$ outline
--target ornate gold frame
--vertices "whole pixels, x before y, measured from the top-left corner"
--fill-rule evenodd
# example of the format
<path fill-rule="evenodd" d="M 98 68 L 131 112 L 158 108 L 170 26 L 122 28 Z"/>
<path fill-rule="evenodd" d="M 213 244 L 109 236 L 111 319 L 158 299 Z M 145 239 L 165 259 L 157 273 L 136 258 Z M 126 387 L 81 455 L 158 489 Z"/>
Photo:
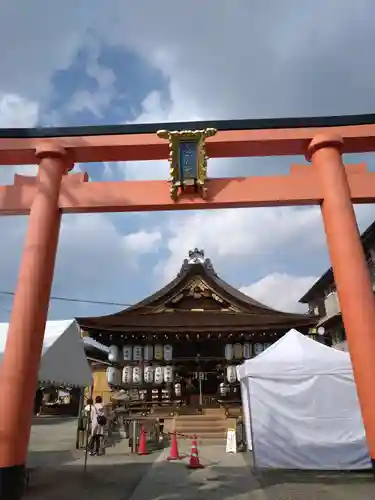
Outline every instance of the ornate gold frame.
<path fill-rule="evenodd" d="M 206 154 L 206 145 L 205 141 L 207 137 L 214 136 L 217 132 L 217 130 L 213 128 L 206 128 L 208 129 L 196 130 L 187 130 L 175 131 L 159 130 L 157 134 L 159 138 L 167 139 L 169 142 L 169 148 L 170 152 L 169 157 L 171 181 L 172 185 L 171 184 L 170 192 L 172 199 L 177 200 L 179 188 L 184 187 L 180 178 L 179 159 L 179 147 L 182 141 L 193 141 L 197 143 L 197 185 L 199 188 L 203 199 L 206 195 L 207 191 L 205 184 L 207 177 L 207 162 L 208 158 Z"/>

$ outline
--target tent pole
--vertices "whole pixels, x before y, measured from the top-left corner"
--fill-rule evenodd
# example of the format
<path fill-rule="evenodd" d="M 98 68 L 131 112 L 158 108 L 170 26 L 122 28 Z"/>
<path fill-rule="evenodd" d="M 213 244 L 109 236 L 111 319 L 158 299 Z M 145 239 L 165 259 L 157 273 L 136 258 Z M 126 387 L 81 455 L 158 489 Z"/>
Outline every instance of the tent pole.
<path fill-rule="evenodd" d="M 252 444 L 252 448 L 251 452 L 252 452 L 253 471 L 256 472 L 256 458 L 255 449 L 254 436 L 252 422 L 252 414 L 251 410 L 252 406 L 251 404 L 250 387 L 250 379 L 246 379 L 248 380 L 248 387 L 245 386 L 248 395 L 249 417 L 250 432 Z M 247 445 L 248 447 L 248 442 Z"/>
<path fill-rule="evenodd" d="M 80 428 L 80 424 L 84 407 L 84 387 L 81 387 L 81 388 L 78 413 L 77 427 L 76 444 L 76 449 L 79 450 L 80 448 L 80 432 L 81 432 Z"/>

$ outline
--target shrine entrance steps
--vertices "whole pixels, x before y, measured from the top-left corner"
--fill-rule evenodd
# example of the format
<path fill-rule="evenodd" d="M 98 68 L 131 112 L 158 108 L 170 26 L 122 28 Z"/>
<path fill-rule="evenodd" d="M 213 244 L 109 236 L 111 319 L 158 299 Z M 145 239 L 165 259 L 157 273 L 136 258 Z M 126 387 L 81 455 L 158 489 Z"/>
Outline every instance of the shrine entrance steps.
<path fill-rule="evenodd" d="M 196 435 L 201 443 L 210 444 L 223 443 L 225 440 L 228 427 L 232 424 L 231 419 L 228 419 L 225 414 L 225 410 L 221 408 L 208 408 L 202 410 L 202 413 L 188 414 L 183 414 L 175 417 L 174 423 L 176 432 L 186 436 Z M 181 436 L 181 439 L 188 439 Z"/>

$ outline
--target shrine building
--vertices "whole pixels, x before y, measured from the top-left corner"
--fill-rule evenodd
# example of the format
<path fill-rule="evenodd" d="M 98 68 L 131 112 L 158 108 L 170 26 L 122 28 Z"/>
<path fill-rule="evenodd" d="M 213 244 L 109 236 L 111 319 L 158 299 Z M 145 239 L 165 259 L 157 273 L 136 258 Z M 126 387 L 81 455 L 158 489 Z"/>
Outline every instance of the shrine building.
<path fill-rule="evenodd" d="M 298 329 L 302 334 L 316 336 L 317 315 L 291 313 L 278 311 L 247 296 L 221 279 L 210 259 L 205 258 L 203 250 L 196 249 L 189 252 L 189 258 L 185 259 L 177 276 L 163 288 L 133 306 L 114 314 L 97 317 L 77 318 L 84 335 L 110 347 L 109 359 L 110 367 L 99 363 L 94 370 L 94 395 L 101 395 L 106 403 L 115 391 L 129 392 L 129 399 L 140 399 L 151 404 L 165 403 L 184 400 L 184 391 L 188 385 L 190 393 L 188 405 L 204 407 L 217 406 L 224 400 L 229 404 L 240 405 L 240 395 L 235 366 L 245 360 L 260 353 L 292 328 Z"/>

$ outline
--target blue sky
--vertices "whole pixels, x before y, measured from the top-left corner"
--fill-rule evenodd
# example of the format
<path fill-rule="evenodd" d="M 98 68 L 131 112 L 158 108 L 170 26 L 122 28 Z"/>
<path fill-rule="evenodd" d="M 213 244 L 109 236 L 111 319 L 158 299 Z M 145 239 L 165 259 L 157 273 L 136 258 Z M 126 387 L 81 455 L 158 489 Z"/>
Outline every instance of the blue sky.
<path fill-rule="evenodd" d="M 32 7 L 18 8 L 18 2 L 5 2 L 0 27 L 0 59 L 3 70 L 0 76 L 0 127 L 17 126 L 90 125 L 216 119 L 326 115 L 375 112 L 375 72 L 370 48 L 375 42 L 375 4 L 369 0 L 331 0 L 328 5 L 322 0 L 303 6 L 298 0 L 289 0 L 288 7 L 268 0 L 239 0 L 231 4 L 208 0 L 204 3 L 192 0 L 188 6 L 168 0 L 157 2 L 151 0 L 102 2 L 83 0 L 79 2 L 67 1 L 56 10 L 46 10 L 43 0 L 34 0 Z M 159 288 L 175 275 L 188 251 L 194 247 L 204 248 L 222 277 L 258 299 L 285 310 L 295 310 L 300 297 L 329 265 L 319 208 L 262 209 L 210 212 L 130 214 L 64 216 L 53 290 L 54 295 L 92 300 L 133 303 Z M 0 264 L 1 290 L 14 291 L 26 222 L 25 218 L 2 218 L 0 222 L 3 247 Z M 304 163 L 304 158 L 264 158 L 209 161 L 210 176 L 266 175 L 286 172 L 292 162 Z M 89 175 L 91 180 L 105 180 L 167 178 L 168 162 L 144 162 L 80 165 Z M 51 301 L 50 315 L 52 319 L 115 312 L 119 307 L 64 303 Z M 358 209 L 358 219 L 362 230 L 373 220 L 373 206 Z M 14 170 L 33 173 L 33 167 L 0 169 L 0 184 L 10 183 Z M 0 319 L 7 322 L 12 297 L 0 295 Z M 358 155 L 346 159 L 353 162 L 365 159 L 372 170 L 375 164 L 373 155 Z"/>

